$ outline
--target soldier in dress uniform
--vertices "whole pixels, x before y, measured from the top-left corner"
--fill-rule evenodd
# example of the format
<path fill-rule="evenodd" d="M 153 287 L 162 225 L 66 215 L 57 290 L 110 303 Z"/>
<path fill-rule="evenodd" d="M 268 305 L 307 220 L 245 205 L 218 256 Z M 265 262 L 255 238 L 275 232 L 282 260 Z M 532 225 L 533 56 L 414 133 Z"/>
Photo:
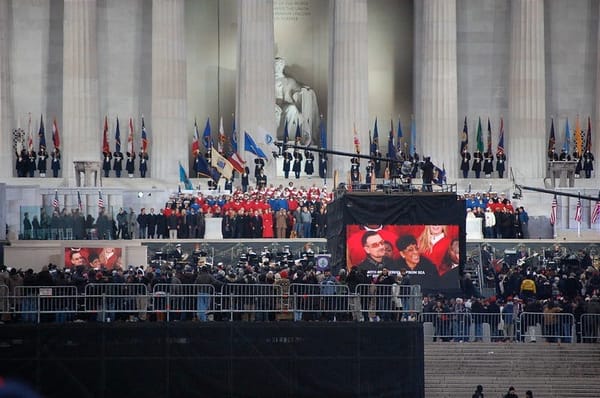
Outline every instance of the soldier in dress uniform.
<path fill-rule="evenodd" d="M 140 151 L 139 160 L 139 166 L 140 174 L 141 178 L 145 178 L 148 167 L 148 163 L 149 157 L 147 152 L 142 150 Z"/>
<path fill-rule="evenodd" d="M 304 151 L 305 161 L 304 170 L 305 174 L 311 176 L 314 172 L 314 155 L 311 151 L 307 150 Z"/>
<path fill-rule="evenodd" d="M 114 159 L 113 164 L 113 169 L 115 172 L 117 178 L 120 178 L 121 176 L 122 169 L 123 153 L 119 151 L 115 151 L 113 154 Z"/>
<path fill-rule="evenodd" d="M 135 152 L 129 153 L 131 152 L 127 152 L 126 169 L 128 173 L 128 177 L 131 178 L 134 176 L 135 166 L 135 159 L 136 155 Z"/>
<path fill-rule="evenodd" d="M 283 166 L 284 176 L 286 179 L 289 178 L 289 173 L 291 169 L 291 163 L 293 159 L 293 158 L 292 154 L 288 151 L 287 150 L 283 152 Z"/>
<path fill-rule="evenodd" d="M 301 153 L 297 148 L 296 150 L 294 150 L 293 158 L 294 158 L 292 169 L 294 172 L 296 180 L 300 178 L 301 168 L 303 157 Z"/>
<path fill-rule="evenodd" d="M 46 176 L 47 164 L 48 154 L 45 147 L 41 145 L 38 155 L 37 167 L 39 174 L 40 177 L 44 177 Z"/>
<path fill-rule="evenodd" d="M 499 178 L 503 178 L 503 176 L 505 169 L 506 156 L 503 150 L 499 149 L 496 154 L 496 169 L 498 173 Z"/>
<path fill-rule="evenodd" d="M 104 177 L 109 177 L 110 169 L 111 171 L 111 164 L 112 156 L 111 152 L 105 152 L 107 151 L 103 152 L 103 165 Z"/>

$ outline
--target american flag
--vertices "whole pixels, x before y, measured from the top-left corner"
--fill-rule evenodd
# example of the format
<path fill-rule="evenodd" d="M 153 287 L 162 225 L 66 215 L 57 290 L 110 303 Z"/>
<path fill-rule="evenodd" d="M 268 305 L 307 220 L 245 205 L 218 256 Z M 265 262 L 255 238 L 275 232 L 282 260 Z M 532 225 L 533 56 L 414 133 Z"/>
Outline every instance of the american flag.
<path fill-rule="evenodd" d="M 600 217 L 600 201 L 597 201 L 594 208 L 591 219 L 591 223 L 594 224 L 597 222 Z"/>
<path fill-rule="evenodd" d="M 60 204 L 59 203 L 58 195 L 57 191 L 55 191 L 55 195 L 53 200 L 52 203 L 53 208 L 58 209 Z"/>
<path fill-rule="evenodd" d="M 581 222 L 582 218 L 582 209 L 581 200 L 579 197 L 578 199 L 575 214 L 575 221 L 580 222 Z"/>
<path fill-rule="evenodd" d="M 557 198 L 555 194 L 554 197 L 552 201 L 550 219 L 550 223 L 551 225 L 555 225 L 557 218 L 557 207 L 558 209 Z"/>
<path fill-rule="evenodd" d="M 104 202 L 101 191 L 99 191 L 98 207 L 101 209 L 104 208 Z"/>

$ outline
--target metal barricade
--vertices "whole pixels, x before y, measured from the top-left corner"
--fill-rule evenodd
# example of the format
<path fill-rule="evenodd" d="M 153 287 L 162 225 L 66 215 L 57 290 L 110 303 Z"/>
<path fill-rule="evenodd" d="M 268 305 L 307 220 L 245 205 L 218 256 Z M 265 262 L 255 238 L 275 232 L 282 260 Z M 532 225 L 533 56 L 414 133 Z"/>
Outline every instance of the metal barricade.
<path fill-rule="evenodd" d="M 559 342 L 570 343 L 576 341 L 575 326 L 575 322 L 573 314 L 565 314 L 557 312 L 549 312 L 537 313 L 525 312 L 520 315 L 520 328 L 519 333 L 520 337 L 520 341 L 529 342 L 534 342 L 541 338 L 548 342 Z"/>
<path fill-rule="evenodd" d="M 225 313 L 229 312 L 229 320 L 239 319 L 243 321 L 264 321 L 268 320 L 268 313 L 278 312 L 283 310 L 283 303 L 285 298 L 280 286 L 268 284 L 226 284 L 222 286 L 220 300 L 219 304 L 221 312 Z"/>
<path fill-rule="evenodd" d="M 3 320 L 7 320 L 10 316 L 12 304 L 11 306 L 11 297 L 9 297 L 9 291 L 8 286 L 4 285 L 5 284 L 0 284 L 0 320 L 5 321 Z"/>
<path fill-rule="evenodd" d="M 212 285 L 194 284 L 158 284 L 153 287 L 152 296 L 152 307 L 157 316 L 157 320 L 165 320 L 170 321 L 171 319 L 180 320 L 189 320 L 195 318 L 201 321 L 208 321 L 208 313 L 215 310 L 215 289 Z"/>
<path fill-rule="evenodd" d="M 426 340 L 433 341 L 444 341 L 467 342 L 489 342 L 502 341 L 506 339 L 502 313 L 483 313 L 457 312 L 449 311 L 444 307 L 435 307 L 433 312 L 423 313 L 420 318 L 424 325 L 424 336 Z"/>
<path fill-rule="evenodd" d="M 392 320 L 417 320 L 418 314 L 422 312 L 422 299 L 421 290 L 419 285 L 401 285 L 395 284 L 391 285 L 375 284 L 361 284 L 356 287 L 353 297 L 351 291 L 350 304 L 354 320 L 381 320 L 385 321 Z"/>
<path fill-rule="evenodd" d="M 324 318 L 327 320 L 340 320 L 349 317 L 350 312 L 349 297 L 349 290 L 346 285 L 321 283 L 322 284 L 290 284 L 290 295 L 292 298 L 291 308 L 294 312 L 294 321 L 307 320 L 317 320 Z"/>
<path fill-rule="evenodd" d="M 150 302 L 146 285 L 137 283 L 132 284 L 124 283 L 95 283 L 86 285 L 85 290 L 85 302 L 84 307 L 86 312 L 96 313 L 96 321 L 109 322 L 115 319 L 142 320 L 146 320 Z"/>
<path fill-rule="evenodd" d="M 586 313 L 581 315 L 580 323 L 581 343 L 595 343 L 600 342 L 600 314 L 590 313 Z"/>
<path fill-rule="evenodd" d="M 16 286 L 15 290 L 14 305 L 15 311 L 23 322 L 38 323 L 42 321 L 55 321 L 61 323 L 71 320 L 73 316 L 78 310 L 77 299 L 77 290 L 75 286 Z"/>

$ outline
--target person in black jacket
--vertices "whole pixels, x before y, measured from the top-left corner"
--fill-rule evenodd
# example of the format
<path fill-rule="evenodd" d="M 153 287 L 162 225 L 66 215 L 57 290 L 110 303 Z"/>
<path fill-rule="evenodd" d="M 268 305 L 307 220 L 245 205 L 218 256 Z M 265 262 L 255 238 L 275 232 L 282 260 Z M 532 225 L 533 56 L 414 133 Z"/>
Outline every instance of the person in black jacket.
<path fill-rule="evenodd" d="M 422 177 L 423 183 L 423 191 L 432 191 L 432 184 L 434 172 L 434 166 L 429 157 L 425 157 L 424 162 L 421 166 L 423 173 Z"/>
<path fill-rule="evenodd" d="M 484 388 L 480 385 L 478 385 L 473 395 L 472 394 L 472 398 L 484 398 L 483 389 Z"/>

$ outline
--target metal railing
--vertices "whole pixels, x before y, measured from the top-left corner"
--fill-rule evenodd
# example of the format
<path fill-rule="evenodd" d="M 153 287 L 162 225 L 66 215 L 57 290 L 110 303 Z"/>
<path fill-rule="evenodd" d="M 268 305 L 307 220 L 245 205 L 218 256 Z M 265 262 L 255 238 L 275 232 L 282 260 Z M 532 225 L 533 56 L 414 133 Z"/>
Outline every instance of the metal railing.
<path fill-rule="evenodd" d="M 504 313 L 489 313 L 449 312 L 441 310 L 434 312 L 422 313 L 420 320 L 425 324 L 424 335 L 426 339 L 436 341 L 481 341 L 485 342 L 506 341 L 534 342 L 538 341 L 571 343 L 577 341 L 577 335 L 575 319 L 572 314 L 554 313 L 522 313 L 517 317 Z M 594 320 L 590 319 L 589 325 L 597 321 L 596 326 L 600 325 L 600 318 Z M 583 333 L 580 338 L 585 339 Z"/>
<path fill-rule="evenodd" d="M 188 284 L 156 284 L 150 292 L 146 284 L 112 283 L 94 283 L 85 286 L 84 292 L 78 296 L 76 286 L 21 287 L 11 297 L 7 288 L 0 286 L 0 309 L 3 315 L 9 315 L 15 320 L 28 322 L 65 321 L 80 319 L 103 322 L 118 320 L 148 320 L 150 315 L 158 321 L 183 320 L 197 319 L 205 322 L 217 313 L 220 319 L 251 321 L 264 321 L 278 319 L 277 315 L 286 315 L 280 319 L 307 320 L 374 320 L 394 320 L 407 319 L 421 311 L 421 292 L 419 286 L 359 285 L 355 292 L 350 292 L 347 286 L 335 283 L 303 284 L 226 284 L 217 289 L 210 285 Z"/>

